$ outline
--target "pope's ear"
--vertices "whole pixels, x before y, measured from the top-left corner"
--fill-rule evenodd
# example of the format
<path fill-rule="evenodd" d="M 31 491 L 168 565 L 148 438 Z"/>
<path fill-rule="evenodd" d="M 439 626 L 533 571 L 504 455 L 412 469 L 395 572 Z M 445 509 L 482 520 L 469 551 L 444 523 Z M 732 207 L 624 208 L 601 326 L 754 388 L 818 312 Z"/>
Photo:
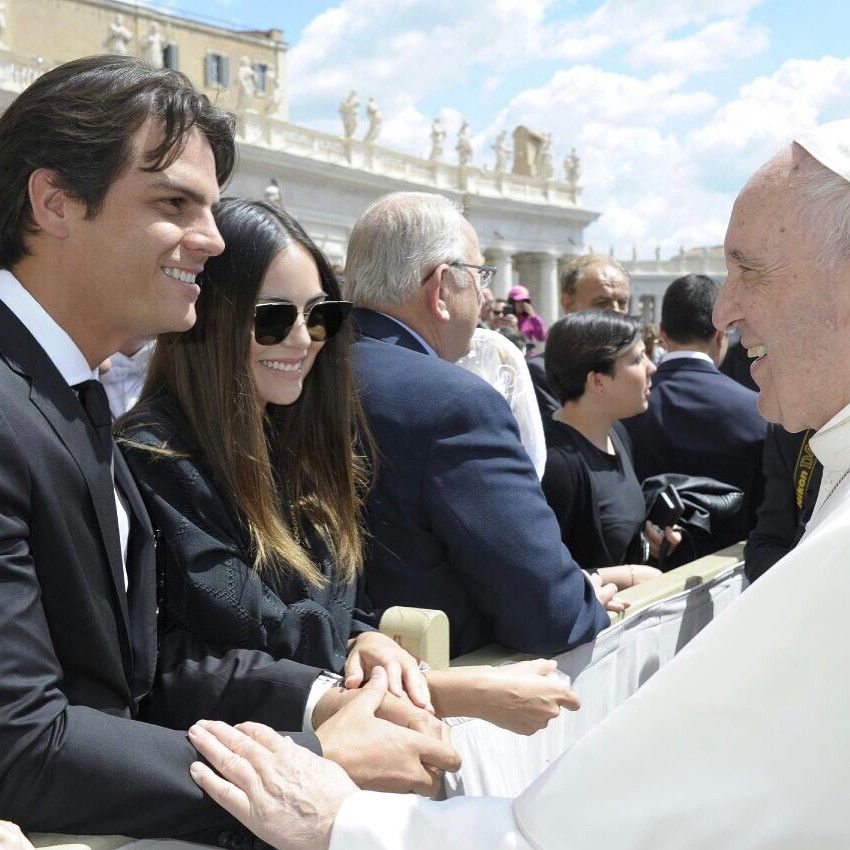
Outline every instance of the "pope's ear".
<path fill-rule="evenodd" d="M 70 199 L 68 193 L 57 184 L 55 171 L 40 167 L 31 174 L 28 183 L 28 192 L 33 221 L 40 232 L 62 239 L 69 235 L 69 213 Z"/>

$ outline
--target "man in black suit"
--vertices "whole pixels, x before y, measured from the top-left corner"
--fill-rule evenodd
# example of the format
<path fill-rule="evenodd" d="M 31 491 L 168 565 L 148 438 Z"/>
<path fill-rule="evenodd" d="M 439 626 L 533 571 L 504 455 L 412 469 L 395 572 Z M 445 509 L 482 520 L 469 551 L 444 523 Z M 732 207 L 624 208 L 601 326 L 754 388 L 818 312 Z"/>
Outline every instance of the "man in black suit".
<path fill-rule="evenodd" d="M 614 257 L 602 254 L 585 254 L 571 261 L 561 276 L 561 304 L 565 314 L 592 309 L 607 309 L 622 313 L 628 313 L 630 296 L 630 279 L 627 271 Z M 534 387 L 538 406 L 545 425 L 555 411 L 561 407 L 549 385 L 545 370 L 543 354 L 528 359 L 527 363 Z M 544 426 L 544 430 L 547 434 L 549 429 Z"/>
<path fill-rule="evenodd" d="M 757 394 L 717 370 L 727 348 L 725 332 L 714 329 L 711 316 L 720 287 L 708 276 L 691 274 L 677 279 L 668 288 L 663 299 L 660 335 L 667 352 L 654 377 L 647 412 L 623 421 L 633 442 L 635 468 L 639 479 L 663 473 L 677 473 L 714 478 L 741 489 L 747 498 L 739 521 L 727 528 L 717 548 L 745 537 L 755 522 L 755 513 L 762 495 L 761 459 L 766 423 L 756 409 Z"/>
<path fill-rule="evenodd" d="M 561 542 L 558 523 L 544 499 L 534 467 L 520 441 L 516 421 L 502 396 L 479 378 L 453 364 L 467 352 L 480 307 L 481 254 L 475 232 L 456 207 L 443 196 L 420 193 L 398 193 L 379 200 L 358 219 L 350 237 L 346 270 L 347 295 L 360 307 L 354 311 L 359 338 L 354 347 L 354 364 L 361 399 L 379 450 L 377 477 L 366 504 L 370 546 L 366 561 L 367 592 L 378 609 L 397 604 L 442 609 L 450 618 L 452 655 L 462 654 L 492 641 L 526 652 L 552 654 L 591 639 L 609 622 L 591 584 Z M 613 594 L 613 584 L 605 592 L 606 603 Z"/>
<path fill-rule="evenodd" d="M 129 339 L 191 328 L 199 287 L 195 280 L 207 258 L 224 250 L 211 210 L 234 164 L 233 116 L 211 106 L 183 75 L 150 67 L 129 57 L 91 57 L 63 65 L 39 78 L 0 118 L 0 582 L 3 588 L 0 631 L 0 811 L 29 830 L 75 833 L 111 832 L 137 836 L 178 836 L 211 829 L 226 842 L 234 833 L 227 815 L 204 799 L 187 772 L 195 754 L 184 733 L 143 722 L 155 673 L 157 630 L 153 532 L 123 458 L 112 441 L 108 404 L 95 367 Z M 158 722 L 169 726 L 168 701 L 194 717 L 210 712 L 233 720 L 262 719 L 278 728 L 300 730 L 309 696 L 321 671 L 241 651 L 198 654 L 160 673 Z M 328 722 L 327 738 L 336 752 L 366 730 L 345 728 L 346 707 Z M 303 734 L 299 741 L 318 750 L 316 736 Z M 372 749 L 370 771 L 382 760 Z"/>

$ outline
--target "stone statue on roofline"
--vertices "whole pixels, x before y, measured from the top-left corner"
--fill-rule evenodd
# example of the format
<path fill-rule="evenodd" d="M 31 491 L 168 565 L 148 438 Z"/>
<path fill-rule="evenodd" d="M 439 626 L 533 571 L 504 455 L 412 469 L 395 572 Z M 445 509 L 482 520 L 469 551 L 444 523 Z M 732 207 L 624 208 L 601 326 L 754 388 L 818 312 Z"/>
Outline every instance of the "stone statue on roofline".
<path fill-rule="evenodd" d="M 164 39 L 161 33 L 157 22 L 151 22 L 147 35 L 142 39 L 142 49 L 141 54 L 143 59 L 156 68 L 162 68 L 164 64 L 163 53 Z"/>
<path fill-rule="evenodd" d="M 0 50 L 7 50 L 8 46 L 4 38 L 8 24 L 7 15 L 7 2 L 0 2 Z"/>
<path fill-rule="evenodd" d="M 374 98 L 370 97 L 367 104 L 367 114 L 369 121 L 369 125 L 363 141 L 367 143 L 374 143 L 378 138 L 382 126 L 383 118 Z"/>
<path fill-rule="evenodd" d="M 248 56 L 242 56 L 240 62 L 240 66 L 238 72 L 237 111 L 241 112 L 253 110 L 253 104 L 256 91 L 256 72 Z"/>
<path fill-rule="evenodd" d="M 579 181 L 581 174 L 581 170 L 580 159 L 576 153 L 575 148 L 572 148 L 570 154 L 565 158 L 564 162 L 565 180 L 570 188 L 570 192 L 571 200 L 576 204 L 580 190 Z"/>
<path fill-rule="evenodd" d="M 129 55 L 129 45 L 132 40 L 132 34 L 129 28 L 124 24 L 123 15 L 117 14 L 110 26 L 104 46 L 108 52 L 114 55 L 120 55 L 124 56 Z"/>
<path fill-rule="evenodd" d="M 272 178 L 264 190 L 264 199 L 266 203 L 278 209 L 282 209 L 282 197 L 279 184 L 276 178 Z"/>
<path fill-rule="evenodd" d="M 493 149 L 496 155 L 495 168 L 496 173 L 503 174 L 509 170 L 509 160 L 511 151 L 506 142 L 507 132 L 504 130 L 497 135 L 493 145 Z"/>
<path fill-rule="evenodd" d="M 347 140 L 353 138 L 357 128 L 358 120 L 357 114 L 360 104 L 359 98 L 356 91 L 352 90 L 348 96 L 341 101 L 339 108 L 339 113 L 341 117 L 343 125 L 344 136 Z"/>
<path fill-rule="evenodd" d="M 466 167 L 470 165 L 472 161 L 473 151 L 471 140 L 471 131 L 467 121 L 464 120 L 459 131 L 456 147 L 456 151 L 458 155 L 458 163 L 460 167 Z"/>
<path fill-rule="evenodd" d="M 438 117 L 433 120 L 431 127 L 431 150 L 429 156 L 429 160 L 435 162 L 440 160 L 443 154 L 446 135 L 446 131 L 440 118 Z"/>

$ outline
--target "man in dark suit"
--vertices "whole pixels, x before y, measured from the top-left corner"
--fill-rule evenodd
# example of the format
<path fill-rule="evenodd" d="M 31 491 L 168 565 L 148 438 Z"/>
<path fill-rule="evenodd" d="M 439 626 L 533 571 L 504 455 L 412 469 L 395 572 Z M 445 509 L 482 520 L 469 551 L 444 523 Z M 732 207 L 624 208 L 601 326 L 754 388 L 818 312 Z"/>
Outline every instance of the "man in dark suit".
<path fill-rule="evenodd" d="M 766 423 L 756 409 L 757 394 L 720 372 L 717 367 L 725 354 L 727 342 L 724 332 L 715 330 L 711 317 L 720 287 L 708 276 L 691 274 L 677 279 L 668 288 L 663 299 L 660 335 L 667 352 L 654 377 L 647 412 L 623 421 L 633 441 L 635 469 L 640 479 L 663 473 L 680 473 L 717 479 L 741 489 L 747 498 L 739 521 L 726 529 L 718 547 L 744 537 L 753 526 L 762 491 L 761 460 Z"/>
<path fill-rule="evenodd" d="M 607 309 L 622 313 L 628 313 L 630 294 L 630 281 L 627 270 L 612 256 L 601 254 L 587 254 L 572 260 L 561 275 L 561 304 L 565 314 L 592 309 Z M 543 354 L 528 359 L 527 363 L 534 387 L 538 406 L 545 425 L 555 411 L 561 407 L 549 385 L 545 370 Z M 544 426 L 544 430 L 547 434 L 549 429 Z"/>
<path fill-rule="evenodd" d="M 478 317 L 481 273 L 487 276 L 474 230 L 450 201 L 438 195 L 401 193 L 380 199 L 359 218 L 350 237 L 346 270 L 347 295 L 358 305 L 354 318 L 359 332 L 354 359 L 360 396 L 379 450 L 377 477 L 366 506 L 371 543 L 366 565 L 367 589 L 372 603 L 380 608 L 396 604 L 442 609 L 450 618 L 452 655 L 459 655 L 492 641 L 530 653 L 554 653 L 591 639 L 609 622 L 589 580 L 561 542 L 557 521 L 543 498 L 538 478 L 520 441 L 517 425 L 505 400 L 485 382 L 453 364 L 466 352 Z M 606 602 L 613 594 L 613 587 L 606 588 Z"/>
<path fill-rule="evenodd" d="M 186 77 L 124 57 L 95 57 L 71 62 L 42 76 L 0 117 L 0 582 L 3 588 L 0 631 L 0 811 L 29 830 L 75 833 L 111 832 L 137 836 L 174 836 L 212 829 L 226 844 L 235 833 L 228 817 L 203 797 L 187 773 L 195 753 L 182 732 L 144 723 L 156 666 L 157 630 L 153 532 L 123 458 L 112 441 L 108 403 L 95 367 L 130 338 L 190 328 L 199 287 L 195 280 L 207 258 L 224 250 L 211 210 L 234 163 L 233 116 L 211 106 Z M 200 652 L 159 675 L 159 723 L 171 726 L 168 702 L 194 718 L 210 710 L 231 720 L 262 719 L 276 727 L 300 730 L 309 695 L 321 671 L 287 662 L 270 663 L 262 653 L 235 651 L 215 655 Z M 328 733 L 333 750 L 364 730 L 339 731 L 346 708 L 341 709 Z M 318 750 L 313 734 L 302 734 L 299 741 Z"/>

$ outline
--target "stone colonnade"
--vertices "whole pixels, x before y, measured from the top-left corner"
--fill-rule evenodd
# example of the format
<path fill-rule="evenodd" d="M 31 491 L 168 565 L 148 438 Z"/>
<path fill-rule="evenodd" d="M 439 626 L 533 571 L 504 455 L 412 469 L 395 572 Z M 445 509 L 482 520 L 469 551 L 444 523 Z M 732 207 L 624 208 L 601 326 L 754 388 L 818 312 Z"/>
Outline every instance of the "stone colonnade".
<path fill-rule="evenodd" d="M 522 252 L 500 247 L 498 248 L 484 248 L 485 263 L 496 266 L 497 270 L 493 291 L 497 298 L 504 298 L 512 286 L 519 283 L 527 287 L 537 312 L 541 315 L 548 328 L 561 315 L 560 296 L 560 276 L 568 262 L 574 258 L 575 254 L 563 254 L 557 251 Z"/>

